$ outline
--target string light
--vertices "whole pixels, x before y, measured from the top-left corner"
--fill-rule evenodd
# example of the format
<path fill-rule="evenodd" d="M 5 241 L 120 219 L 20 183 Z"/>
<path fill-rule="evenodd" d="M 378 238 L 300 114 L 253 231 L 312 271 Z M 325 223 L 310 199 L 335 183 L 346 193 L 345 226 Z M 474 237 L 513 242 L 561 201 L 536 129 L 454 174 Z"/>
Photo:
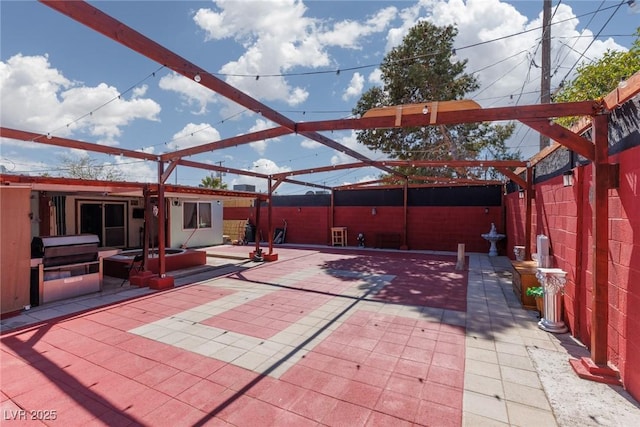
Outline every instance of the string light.
<path fill-rule="evenodd" d="M 456 49 L 453 49 L 450 57 L 449 58 L 449 62 L 453 65 L 454 65 L 459 62 L 459 59 L 456 53 Z"/>
<path fill-rule="evenodd" d="M 52 130 L 53 133 L 63 128 L 63 127 L 70 128 L 71 125 L 79 122 L 87 117 L 92 117 L 94 112 L 96 112 L 113 102 L 120 99 L 125 94 L 133 90 L 151 77 L 155 77 L 155 74 L 159 71 L 166 67 L 163 65 L 142 79 L 114 97 L 85 114 L 69 122 L 64 125 Z"/>
<path fill-rule="evenodd" d="M 525 33 L 532 30 L 528 30 L 519 33 L 497 39 L 484 42 L 474 45 L 463 47 L 457 49 L 463 49 L 467 48 L 481 44 L 488 43 L 492 41 L 500 40 L 505 38 L 514 36 Z M 631 9 L 635 9 L 638 5 L 635 0 L 631 0 L 627 2 L 627 3 Z M 450 60 L 453 63 L 457 62 L 457 57 L 455 48 L 454 50 L 453 48 L 452 53 Z M 201 82 L 201 78 L 200 74 L 196 74 L 193 79 L 197 82 Z M 322 72 L 302 73 L 299 74 L 318 74 L 330 72 L 331 71 L 326 71 Z M 367 66 L 355 67 L 353 69 L 365 68 L 375 66 L 373 65 L 365 65 Z M 423 114 L 427 114 L 429 109 L 425 106 L 423 110 Z M 339 69 L 334 71 L 336 75 L 340 75 L 341 70 Z M 255 81 L 259 80 L 260 76 L 255 74 Z M 49 132 L 46 137 L 51 140 L 51 135 Z M 104 104 L 93 111 L 97 111 L 100 108 L 107 104 Z M 76 121 L 70 123 L 66 124 L 67 129 L 70 125 Z M 93 110 L 87 114 L 92 117 Z M 156 72 L 152 72 L 151 76 L 155 77 Z M 121 99 L 121 95 L 119 94 L 116 99 Z M 284 73 L 278 76 L 286 76 Z M 306 111 L 303 111 L 302 114 L 306 114 Z M 198 132 L 205 129 L 207 128 L 200 129 Z M 511 100 L 513 97 L 513 95 L 510 95 Z M 625 83 L 621 82 L 621 86 Z M 223 119 L 220 123 L 224 123 Z M 76 120 L 77 121 L 81 119 L 82 117 Z M 426 54 L 422 56 L 427 56 Z M 375 64 L 376 66 L 380 64 Z M 293 75 L 292 73 L 288 75 Z M 180 139 L 179 137 L 175 139 Z M 193 133 L 190 135 L 193 136 Z M 560 22 L 556 22 L 555 24 Z M 375 133 L 375 129 L 373 132 Z M 183 136 L 182 138 L 187 136 Z M 257 113 L 260 114 L 260 112 Z M 587 15 L 589 14 L 584 14 Z M 583 16 L 585 15 L 580 15 Z M 420 57 L 415 57 L 418 58 Z M 405 59 L 408 60 L 410 59 Z M 522 96 L 522 91 L 521 94 Z M 84 117 L 87 115 L 83 116 Z M 209 127 L 211 126 L 206 126 Z"/>

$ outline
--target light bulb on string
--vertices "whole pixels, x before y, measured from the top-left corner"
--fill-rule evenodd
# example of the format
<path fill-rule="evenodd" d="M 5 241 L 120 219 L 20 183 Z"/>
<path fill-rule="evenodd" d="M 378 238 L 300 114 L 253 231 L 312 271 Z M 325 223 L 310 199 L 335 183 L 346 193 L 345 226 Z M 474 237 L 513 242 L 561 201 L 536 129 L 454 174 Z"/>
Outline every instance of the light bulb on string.
<path fill-rule="evenodd" d="M 194 77 L 194 81 L 198 83 L 201 82 L 201 77 L 199 73 L 196 73 Z"/>
<path fill-rule="evenodd" d="M 456 49 L 452 49 L 451 55 L 449 58 L 449 62 L 453 65 L 454 65 L 459 62 L 459 59 L 456 53 Z"/>

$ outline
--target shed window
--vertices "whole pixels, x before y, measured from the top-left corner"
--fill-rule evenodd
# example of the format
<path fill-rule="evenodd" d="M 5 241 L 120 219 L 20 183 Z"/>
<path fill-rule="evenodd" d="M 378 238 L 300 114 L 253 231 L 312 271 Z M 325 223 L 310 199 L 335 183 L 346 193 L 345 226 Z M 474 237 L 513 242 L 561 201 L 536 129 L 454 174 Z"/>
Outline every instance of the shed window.
<path fill-rule="evenodd" d="M 193 229 L 210 228 L 212 227 L 211 214 L 211 203 L 207 202 L 183 202 L 183 229 Z"/>

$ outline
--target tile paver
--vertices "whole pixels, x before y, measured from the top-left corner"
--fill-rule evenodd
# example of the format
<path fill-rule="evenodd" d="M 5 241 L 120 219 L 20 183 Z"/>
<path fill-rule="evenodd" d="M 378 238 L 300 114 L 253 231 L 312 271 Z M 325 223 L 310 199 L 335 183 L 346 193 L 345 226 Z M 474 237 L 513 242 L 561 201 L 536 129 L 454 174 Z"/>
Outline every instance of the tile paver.
<path fill-rule="evenodd" d="M 552 335 L 539 330 L 532 312 L 521 309 L 512 296 L 506 258 L 470 254 L 468 271 L 454 272 L 455 258 L 450 255 L 391 252 L 282 249 L 280 262 L 264 264 L 253 263 L 239 275 L 229 268 L 220 278 L 210 277 L 204 272 L 182 278 L 175 289 L 163 293 L 134 288 L 36 309 L 20 318 L 3 320 L 3 330 L 43 319 L 45 323 L 2 335 L 2 410 L 37 407 L 56 401 L 67 425 L 111 424 L 170 425 L 216 424 L 249 425 L 437 425 L 442 426 L 557 425 L 553 410 L 526 346 L 562 352 L 562 343 Z M 365 271 L 368 258 L 373 256 L 382 274 Z M 407 265 L 422 278 L 406 278 L 401 271 Z M 438 279 L 445 276 L 459 284 L 442 288 Z M 201 279 L 192 285 L 188 277 Z M 68 317 L 46 321 L 58 315 Z"/>

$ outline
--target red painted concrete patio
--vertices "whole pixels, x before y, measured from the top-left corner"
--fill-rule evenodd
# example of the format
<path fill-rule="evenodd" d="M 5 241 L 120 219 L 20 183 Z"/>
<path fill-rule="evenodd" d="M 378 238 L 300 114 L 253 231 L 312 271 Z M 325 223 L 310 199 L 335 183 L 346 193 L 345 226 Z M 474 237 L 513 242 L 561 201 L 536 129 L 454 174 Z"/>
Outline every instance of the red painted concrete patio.
<path fill-rule="evenodd" d="M 12 419 L 11 425 L 37 425 L 33 415 L 46 425 L 279 425 L 341 425 L 348 426 L 461 425 L 465 347 L 465 328 L 431 320 L 424 313 L 437 310 L 466 311 L 467 271 L 455 271 L 456 257 L 413 253 L 403 254 L 389 252 L 281 249 L 278 262 L 268 263 L 220 278 L 195 283 L 4 334 L 2 338 L 2 407 L 4 420 Z M 247 246 L 233 249 L 245 253 Z"/>

